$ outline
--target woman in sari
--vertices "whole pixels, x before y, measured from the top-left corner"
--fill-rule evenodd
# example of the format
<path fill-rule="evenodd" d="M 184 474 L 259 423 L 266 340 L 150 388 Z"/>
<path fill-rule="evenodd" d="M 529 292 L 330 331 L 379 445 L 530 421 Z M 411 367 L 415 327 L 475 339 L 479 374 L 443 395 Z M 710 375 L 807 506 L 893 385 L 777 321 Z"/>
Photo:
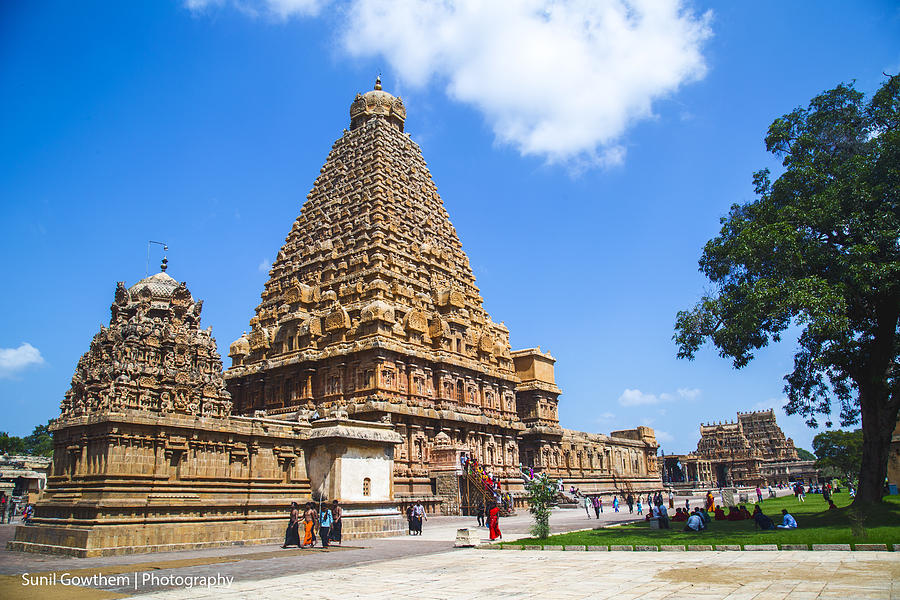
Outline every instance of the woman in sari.
<path fill-rule="evenodd" d="M 499 538 L 502 539 L 502 535 L 499 528 L 499 514 L 500 510 L 496 503 L 492 503 L 489 512 L 489 522 L 490 540 L 492 541 Z"/>

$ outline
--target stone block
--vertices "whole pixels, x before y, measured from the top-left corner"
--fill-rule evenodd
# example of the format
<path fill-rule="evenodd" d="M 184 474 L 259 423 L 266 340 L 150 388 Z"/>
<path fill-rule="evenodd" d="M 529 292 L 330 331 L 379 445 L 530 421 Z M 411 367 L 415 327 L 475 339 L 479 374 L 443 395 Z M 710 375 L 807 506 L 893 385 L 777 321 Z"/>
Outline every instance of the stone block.
<path fill-rule="evenodd" d="M 660 551 L 677 552 L 682 552 L 686 551 L 685 546 L 677 545 L 662 545 L 659 547 Z"/>
<path fill-rule="evenodd" d="M 783 544 L 779 546 L 781 550 L 785 550 L 804 551 L 808 550 L 809 548 L 807 544 Z"/>
<path fill-rule="evenodd" d="M 850 544 L 813 544 L 811 548 L 815 551 L 850 551 L 851 549 Z"/>
<path fill-rule="evenodd" d="M 564 551 L 585 551 L 585 545 L 568 545 L 564 546 Z"/>
<path fill-rule="evenodd" d="M 658 546 L 652 545 L 635 545 L 634 548 L 635 551 L 650 551 L 655 552 L 659 550 Z"/>
<path fill-rule="evenodd" d="M 522 550 L 524 546 L 516 545 L 503 545 L 499 547 L 503 550 Z"/>
<path fill-rule="evenodd" d="M 887 544 L 854 544 L 854 550 L 859 551 L 888 551 Z"/>
<path fill-rule="evenodd" d="M 713 551 L 713 545 L 688 545 L 687 548 L 688 551 Z"/>
<path fill-rule="evenodd" d="M 778 548 L 777 544 L 764 544 L 752 545 L 748 544 L 744 546 L 744 551 L 777 551 Z"/>
<path fill-rule="evenodd" d="M 610 545 L 609 548 L 610 551 L 633 551 L 633 546 L 631 545 Z"/>
<path fill-rule="evenodd" d="M 590 545 L 586 547 L 587 551 L 608 551 L 608 546 L 607 546 Z"/>
<path fill-rule="evenodd" d="M 714 546 L 717 551 L 741 551 L 741 546 L 737 544 L 722 544 Z"/>
<path fill-rule="evenodd" d="M 472 530 L 468 528 L 459 528 L 457 531 L 456 539 L 453 547 L 475 547 L 480 545 L 481 543 L 480 537 L 477 531 Z"/>
<path fill-rule="evenodd" d="M 499 545 L 491 544 L 485 543 L 487 544 L 480 544 L 474 547 L 477 549 L 484 550 L 500 550 L 501 546 Z"/>
<path fill-rule="evenodd" d="M 544 546 L 538 545 L 524 545 L 522 550 L 542 550 Z"/>
<path fill-rule="evenodd" d="M 559 545 L 544 545 L 542 550 L 549 551 L 561 551 L 563 550 L 563 546 Z"/>

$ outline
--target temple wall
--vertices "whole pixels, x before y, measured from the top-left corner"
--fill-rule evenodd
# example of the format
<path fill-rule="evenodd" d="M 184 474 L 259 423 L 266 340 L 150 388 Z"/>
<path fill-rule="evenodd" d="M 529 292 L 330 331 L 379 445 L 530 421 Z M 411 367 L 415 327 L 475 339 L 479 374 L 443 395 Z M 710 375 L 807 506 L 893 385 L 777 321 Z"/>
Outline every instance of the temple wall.
<path fill-rule="evenodd" d="M 271 543 L 283 540 L 290 502 L 310 500 L 313 482 L 319 489 L 327 479 L 343 481 L 349 486 L 361 487 L 366 464 L 373 466 L 368 475 L 375 493 L 369 497 L 349 496 L 345 512 L 345 532 L 350 538 L 397 534 L 403 525 L 390 493 L 392 440 L 344 441 L 343 445 L 315 441 L 316 425 L 237 417 L 209 419 L 142 414 L 106 413 L 60 420 L 54 427 L 55 465 L 47 489 L 36 504 L 33 525 L 18 527 L 10 549 L 90 556 L 254 543 Z M 308 459 L 329 444 L 331 456 L 323 468 Z M 346 451 L 349 458 L 345 472 L 335 459 L 335 451 Z M 367 424 L 360 428 L 371 437 Z"/>

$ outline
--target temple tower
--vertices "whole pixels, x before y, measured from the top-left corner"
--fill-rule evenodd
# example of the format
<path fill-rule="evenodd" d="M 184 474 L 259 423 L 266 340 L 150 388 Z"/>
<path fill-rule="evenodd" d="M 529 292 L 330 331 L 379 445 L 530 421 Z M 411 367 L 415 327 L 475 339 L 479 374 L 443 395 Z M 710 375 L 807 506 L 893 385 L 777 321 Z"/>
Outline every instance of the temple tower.
<path fill-rule="evenodd" d="M 354 418 L 391 421 L 405 441 L 395 462 L 396 494 L 417 496 L 431 492 L 430 452 L 438 432 L 498 473 L 514 474 L 518 459 L 517 433 L 524 428 L 517 416 L 515 390 L 518 383 L 510 353 L 508 330 L 487 315 L 469 263 L 418 146 L 403 132 L 406 110 L 401 99 L 383 91 L 379 80 L 372 91 L 357 95 L 350 108 L 350 128 L 335 143 L 273 265 L 248 333 L 230 346 L 233 365 L 226 375 L 236 412 L 249 415 L 263 410 L 268 416 L 287 415 L 299 410 L 317 411 L 322 415 L 345 409 Z"/>

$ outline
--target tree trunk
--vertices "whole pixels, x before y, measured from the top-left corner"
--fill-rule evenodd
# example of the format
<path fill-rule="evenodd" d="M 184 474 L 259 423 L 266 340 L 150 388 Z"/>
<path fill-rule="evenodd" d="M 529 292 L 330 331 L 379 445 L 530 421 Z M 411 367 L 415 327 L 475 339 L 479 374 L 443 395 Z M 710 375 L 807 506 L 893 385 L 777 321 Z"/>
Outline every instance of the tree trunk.
<path fill-rule="evenodd" d="M 854 503 L 855 507 L 880 503 L 882 498 L 892 435 L 897 422 L 897 410 L 883 386 L 876 385 L 867 388 L 859 387 L 859 396 L 863 441 L 861 464 L 859 476 L 859 485 Z"/>
<path fill-rule="evenodd" d="M 872 344 L 866 349 L 868 356 L 867 364 L 857 382 L 863 438 L 859 486 L 853 506 L 858 507 L 880 503 L 883 493 L 892 436 L 897 423 L 900 400 L 892 391 L 888 384 L 890 371 L 895 368 L 898 321 L 900 317 L 900 298 L 893 296 L 876 306 L 876 324 Z"/>

